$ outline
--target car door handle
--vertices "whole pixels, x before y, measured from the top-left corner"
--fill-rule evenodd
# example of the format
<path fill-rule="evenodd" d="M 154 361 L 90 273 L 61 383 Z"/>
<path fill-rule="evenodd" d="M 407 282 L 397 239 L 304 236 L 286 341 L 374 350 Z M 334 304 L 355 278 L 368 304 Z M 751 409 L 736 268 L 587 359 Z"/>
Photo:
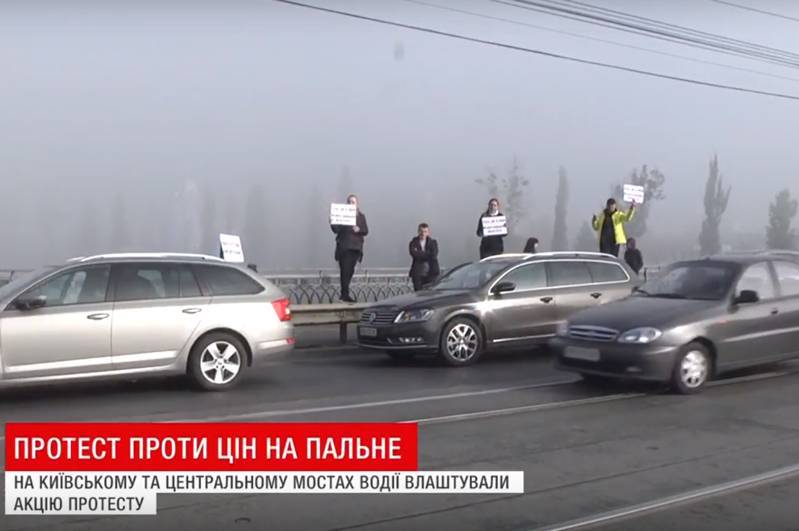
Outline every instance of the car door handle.
<path fill-rule="evenodd" d="M 770 313 L 772 314 L 770 315 L 776 315 L 780 312 L 779 311 L 777 308 L 773 308 Z"/>
<path fill-rule="evenodd" d="M 591 293 L 591 297 L 592 297 L 595 299 L 597 299 L 601 297 L 602 295 L 602 293 L 598 292 L 593 292 L 595 293 Z"/>
<path fill-rule="evenodd" d="M 107 313 L 94 313 L 96 314 L 91 314 L 87 316 L 88 319 L 97 321 L 107 319 L 110 315 Z"/>
<path fill-rule="evenodd" d="M 548 297 L 542 297 L 540 300 L 545 303 L 548 304 L 554 300 L 553 297 L 552 297 L 546 296 Z"/>
<path fill-rule="evenodd" d="M 185 308 L 187 309 L 183 309 L 182 312 L 188 314 L 196 314 L 202 311 L 200 308 Z"/>

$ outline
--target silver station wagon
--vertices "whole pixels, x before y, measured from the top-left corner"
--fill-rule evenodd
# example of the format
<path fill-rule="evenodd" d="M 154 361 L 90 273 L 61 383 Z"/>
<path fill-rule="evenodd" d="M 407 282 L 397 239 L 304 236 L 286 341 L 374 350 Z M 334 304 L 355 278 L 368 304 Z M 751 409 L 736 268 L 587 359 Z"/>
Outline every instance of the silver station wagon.
<path fill-rule="evenodd" d="M 150 253 L 104 255 L 72 259 L 62 266 L 46 268 L 16 279 L 0 288 L 0 385 L 58 381 L 76 379 L 137 378 L 149 375 L 188 374 L 199 387 L 208 390 L 224 390 L 236 384 L 246 369 L 269 355 L 293 349 L 294 340 L 289 301 L 277 287 L 247 269 L 212 256 Z"/>

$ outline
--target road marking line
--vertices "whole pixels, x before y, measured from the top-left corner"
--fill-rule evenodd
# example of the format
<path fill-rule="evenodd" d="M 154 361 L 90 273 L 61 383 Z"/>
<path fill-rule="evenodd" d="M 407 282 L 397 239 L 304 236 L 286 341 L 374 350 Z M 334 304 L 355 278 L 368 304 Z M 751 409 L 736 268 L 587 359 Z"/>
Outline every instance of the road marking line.
<path fill-rule="evenodd" d="M 460 398 L 504 393 L 525 390 L 559 386 L 576 382 L 578 380 L 557 380 L 549 382 L 519 386 L 455 393 L 379 401 L 362 403 L 315 407 L 313 408 L 265 411 L 210 417 L 164 421 L 169 423 L 182 422 L 222 422 L 232 420 L 241 420 L 253 418 L 264 418 L 350 410 L 371 408 L 390 405 L 395 405 Z"/>
<path fill-rule="evenodd" d="M 673 506 L 693 502 L 738 490 L 743 490 L 757 485 L 771 483 L 797 475 L 799 475 L 799 463 L 767 472 L 675 495 L 623 508 L 538 529 L 537 531 L 568 531 L 590 527 L 646 513 L 653 512 L 669 508 Z"/>
<path fill-rule="evenodd" d="M 521 413 L 555 409 L 615 401 L 640 397 L 649 396 L 645 393 L 625 393 L 621 394 L 606 395 L 581 399 L 536 404 L 491 410 L 449 415 L 443 416 L 401 421 L 401 423 L 416 423 L 422 425 L 448 423 L 490 417 L 502 416 Z"/>
<path fill-rule="evenodd" d="M 796 374 L 799 370 L 794 370 L 790 371 L 776 371 L 732 378 L 708 382 L 707 387 L 713 387 L 743 383 L 779 377 L 789 375 Z"/>

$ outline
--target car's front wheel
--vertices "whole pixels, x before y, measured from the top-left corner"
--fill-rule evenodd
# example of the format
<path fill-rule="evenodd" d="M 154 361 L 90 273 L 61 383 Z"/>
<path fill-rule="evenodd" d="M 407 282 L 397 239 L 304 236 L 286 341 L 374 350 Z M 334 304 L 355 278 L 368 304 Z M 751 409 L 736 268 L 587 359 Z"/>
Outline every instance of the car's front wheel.
<path fill-rule="evenodd" d="M 465 318 L 455 318 L 446 325 L 441 336 L 440 345 L 440 354 L 449 365 L 456 366 L 463 366 L 470 365 L 478 361 L 483 351 L 483 338 L 481 328 L 475 321 Z"/>
<path fill-rule="evenodd" d="M 239 339 L 229 334 L 223 333 L 214 333 L 200 339 L 193 347 L 190 355 L 188 371 L 195 384 L 205 390 L 212 391 L 219 391 L 226 390 L 237 384 L 240 379 L 246 364 L 246 351 Z"/>
<path fill-rule="evenodd" d="M 700 392 L 705 386 L 709 379 L 712 372 L 712 360 L 709 351 L 705 346 L 699 343 L 691 343 L 685 347 L 677 358 L 672 374 L 672 379 L 671 383 L 673 390 L 681 394 L 692 394 Z"/>

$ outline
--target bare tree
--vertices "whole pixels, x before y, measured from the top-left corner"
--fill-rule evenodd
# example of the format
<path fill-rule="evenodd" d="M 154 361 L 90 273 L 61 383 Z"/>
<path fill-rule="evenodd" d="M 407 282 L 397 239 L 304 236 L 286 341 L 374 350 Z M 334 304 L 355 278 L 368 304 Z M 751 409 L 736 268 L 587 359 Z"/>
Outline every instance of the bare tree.
<path fill-rule="evenodd" d="M 485 186 L 490 196 L 498 198 L 502 204 L 502 211 L 507 216 L 509 233 L 513 231 L 528 214 L 524 201 L 525 197 L 524 192 L 531 182 L 520 174 L 520 166 L 518 159 L 514 156 L 511 168 L 507 177 L 499 177 L 494 172 L 490 172 L 488 177 L 475 179 L 475 183 Z"/>
<path fill-rule="evenodd" d="M 664 187 L 665 187 L 666 178 L 664 174 L 655 168 L 650 169 L 647 165 L 643 165 L 640 170 L 634 169 L 625 184 L 632 184 L 644 187 L 644 204 L 638 205 L 636 214 L 632 221 L 627 225 L 626 231 L 628 236 L 638 238 L 644 235 L 648 229 L 647 224 L 649 213 L 653 206 L 653 202 L 665 199 Z M 619 184 L 614 189 L 614 196 L 620 199 L 623 195 L 623 185 Z"/>
<path fill-rule="evenodd" d="M 722 216 L 727 207 L 731 191 L 731 185 L 724 189 L 722 177 L 718 165 L 718 159 L 716 155 L 710 162 L 709 175 L 706 184 L 704 200 L 705 217 L 699 237 L 700 253 L 705 256 L 716 254 L 720 252 L 722 248 L 719 228 Z"/>
<path fill-rule="evenodd" d="M 569 196 L 569 184 L 567 174 L 565 168 L 561 167 L 559 171 L 558 187 L 557 191 L 555 209 L 555 215 L 551 248 L 554 251 L 562 251 L 567 250 L 569 246 L 568 242 L 567 215 Z"/>
<path fill-rule="evenodd" d="M 269 246 L 269 241 L 266 198 L 262 184 L 255 184 L 250 187 L 245 208 L 245 219 L 244 238 L 242 244 L 244 248 L 244 255 L 248 262 L 257 264 L 266 267 L 268 258 L 265 251 Z"/>
<path fill-rule="evenodd" d="M 126 251 L 131 242 L 129 222 L 125 197 L 122 192 L 117 192 L 113 205 L 111 214 L 112 222 L 112 226 L 111 241 L 109 247 L 109 251 Z"/>
<path fill-rule="evenodd" d="M 202 218 L 203 233 L 202 240 L 203 252 L 207 252 L 211 254 L 216 254 L 219 246 L 219 236 L 220 231 L 218 225 L 216 202 L 216 198 L 214 193 L 207 185 L 203 187 L 203 201 L 201 218 Z"/>
<path fill-rule="evenodd" d="M 587 221 L 584 221 L 576 237 L 574 245 L 574 250 L 579 251 L 595 251 L 598 245 L 596 236 L 594 232 Z"/>
<path fill-rule="evenodd" d="M 777 194 L 774 201 L 770 204 L 769 211 L 769 224 L 767 228 L 767 245 L 769 249 L 794 249 L 796 236 L 794 230 L 791 226 L 793 218 L 796 216 L 797 212 L 798 203 L 796 199 L 792 199 L 788 189 L 784 189 Z"/>

